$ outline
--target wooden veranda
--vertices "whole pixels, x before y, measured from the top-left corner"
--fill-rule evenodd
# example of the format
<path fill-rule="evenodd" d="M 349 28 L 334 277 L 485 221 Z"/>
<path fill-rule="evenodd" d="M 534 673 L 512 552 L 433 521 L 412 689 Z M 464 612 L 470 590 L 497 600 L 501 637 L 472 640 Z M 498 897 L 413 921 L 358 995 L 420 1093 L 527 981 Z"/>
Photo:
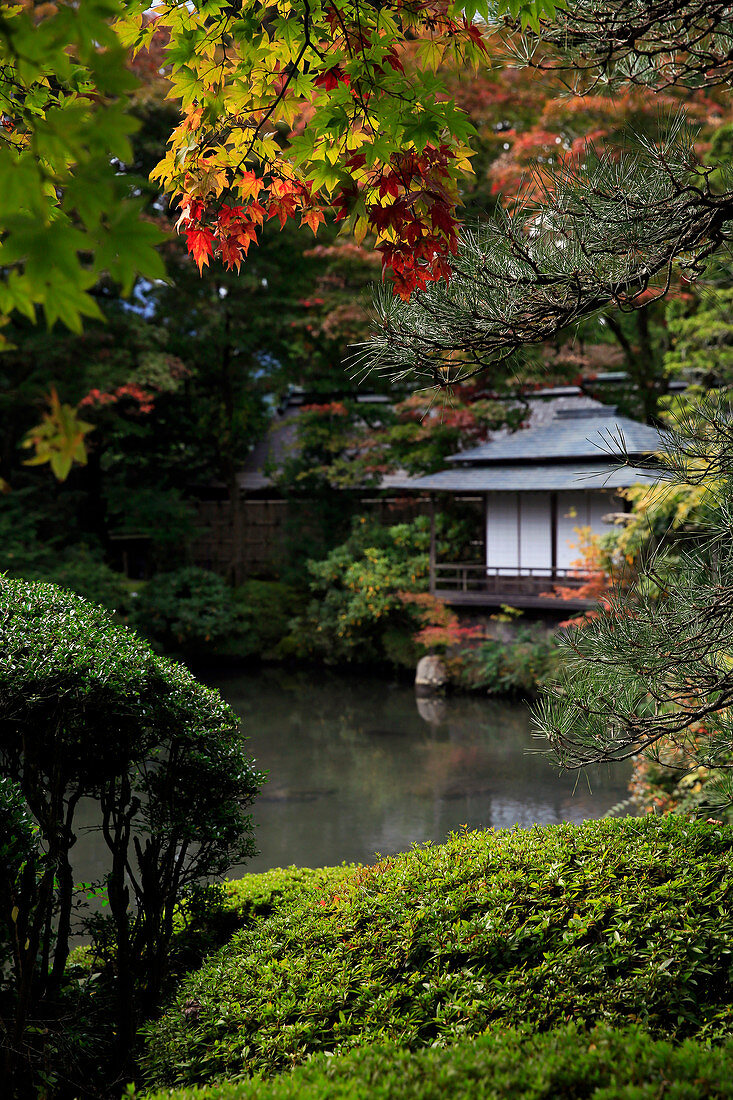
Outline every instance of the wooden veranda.
<path fill-rule="evenodd" d="M 564 589 L 580 589 L 588 580 L 569 569 L 517 569 L 491 568 L 474 563 L 435 564 L 431 568 L 431 593 L 444 602 L 455 606 L 496 607 L 506 604 L 521 609 L 574 611 L 589 609 L 596 605 L 596 600 L 568 594 L 558 595 L 554 588 L 559 585 Z"/>
<path fill-rule="evenodd" d="M 519 609 L 555 612 L 572 612 L 590 609 L 597 605 L 597 600 L 571 594 L 573 589 L 580 589 L 587 584 L 587 579 L 575 569 L 548 566 L 540 568 L 494 567 L 479 563 L 437 563 L 435 497 L 430 493 L 429 513 L 431 522 L 429 564 L 430 572 L 430 594 L 450 605 L 477 608 L 495 608 L 505 604 Z M 566 591 L 561 595 L 555 590 L 559 586 Z"/>

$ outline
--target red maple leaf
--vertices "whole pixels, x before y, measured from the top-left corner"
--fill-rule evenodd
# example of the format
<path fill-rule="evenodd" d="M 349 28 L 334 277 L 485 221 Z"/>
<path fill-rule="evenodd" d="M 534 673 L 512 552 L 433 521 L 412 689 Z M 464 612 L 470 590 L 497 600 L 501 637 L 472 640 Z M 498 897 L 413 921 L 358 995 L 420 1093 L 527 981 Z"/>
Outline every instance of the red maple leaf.
<path fill-rule="evenodd" d="M 467 20 L 464 20 L 464 30 L 472 41 L 476 45 L 485 53 L 488 53 L 488 49 L 487 44 L 478 26 L 474 24 L 470 24 Z"/>
<path fill-rule="evenodd" d="M 403 301 L 407 301 L 418 286 L 418 280 L 414 270 L 403 272 L 393 274 L 393 287 L 394 291 Z"/>
<path fill-rule="evenodd" d="M 177 231 L 182 223 L 188 222 L 190 226 L 183 226 L 188 229 L 194 223 L 199 221 L 203 215 L 204 211 L 204 206 L 203 202 L 188 195 L 183 195 L 179 201 L 179 208 L 181 212 L 175 227 Z"/>
<path fill-rule="evenodd" d="M 368 213 L 369 221 L 379 233 L 381 232 L 391 224 L 392 217 L 391 212 L 391 208 L 381 206 L 379 203 L 370 205 Z"/>
<path fill-rule="evenodd" d="M 356 186 L 352 181 L 339 190 L 336 194 L 332 202 L 332 206 L 337 210 L 334 221 L 339 221 L 348 217 L 351 210 L 358 197 L 358 191 Z"/>
<path fill-rule="evenodd" d="M 408 244 L 412 246 L 416 245 L 421 241 L 425 234 L 426 227 L 422 220 L 417 218 L 412 218 L 404 227 L 403 231 L 404 237 Z"/>
<path fill-rule="evenodd" d="M 297 210 L 296 201 L 292 195 L 285 195 L 277 200 L 271 199 L 267 213 L 268 219 L 278 216 L 282 230 L 288 218 L 294 216 Z"/>
<path fill-rule="evenodd" d="M 386 62 L 396 71 L 404 74 L 404 68 L 394 48 L 385 55 L 384 60 Z"/>
<path fill-rule="evenodd" d="M 319 74 L 314 81 L 315 87 L 321 87 L 326 91 L 330 91 L 337 87 L 340 82 L 344 83 L 348 85 L 350 83 L 350 79 L 340 66 L 335 66 Z"/>
<path fill-rule="evenodd" d="M 445 202 L 439 201 L 435 201 L 430 208 L 430 216 L 433 229 L 439 229 L 447 236 L 452 235 L 457 224 L 456 219 L 452 217 L 449 206 Z"/>
<path fill-rule="evenodd" d="M 231 237 L 220 240 L 219 250 L 221 258 L 229 271 L 235 266 L 239 272 L 243 256 L 243 249 L 239 242 Z M 247 241 L 247 246 L 249 245 L 249 241 Z"/>
<path fill-rule="evenodd" d="M 217 220 L 219 232 L 226 229 L 233 221 L 241 220 L 245 213 L 244 207 L 240 206 L 231 207 L 223 205 L 218 214 Z"/>
<path fill-rule="evenodd" d="M 201 273 L 204 266 L 209 264 L 209 257 L 213 254 L 214 244 L 214 235 L 212 230 L 206 226 L 200 228 L 186 229 L 186 235 L 188 251 L 191 253 L 197 264 Z"/>
<path fill-rule="evenodd" d="M 379 181 L 379 195 L 381 199 L 386 195 L 390 195 L 395 198 L 399 196 L 400 181 L 397 175 L 393 171 L 382 175 Z"/>
<path fill-rule="evenodd" d="M 356 169 L 363 167 L 366 163 L 366 155 L 363 153 L 355 153 L 344 161 L 346 167 Z"/>

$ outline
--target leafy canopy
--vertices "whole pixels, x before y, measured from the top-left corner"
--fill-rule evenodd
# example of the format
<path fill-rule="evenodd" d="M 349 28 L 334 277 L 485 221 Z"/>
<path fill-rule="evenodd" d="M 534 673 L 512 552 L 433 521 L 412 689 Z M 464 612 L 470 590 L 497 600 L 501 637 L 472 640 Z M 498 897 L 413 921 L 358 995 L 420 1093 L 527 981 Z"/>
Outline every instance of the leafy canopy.
<path fill-rule="evenodd" d="M 116 163 L 131 159 L 129 136 L 138 126 L 126 109 L 126 99 L 136 82 L 126 65 L 126 55 L 110 24 L 123 8 L 120 0 L 86 0 L 38 7 L 21 3 L 4 6 L 0 20 L 0 242 L 0 318 L 16 310 L 34 321 L 39 306 L 49 326 L 58 320 L 78 332 L 83 318 L 101 316 L 90 290 L 104 272 L 129 292 L 138 273 L 151 277 L 163 277 L 163 264 L 154 247 L 163 237 L 155 225 L 140 218 L 140 202 L 129 195 L 129 181 L 117 171 Z"/>
<path fill-rule="evenodd" d="M 360 239 L 372 230 L 385 268 L 393 272 L 396 291 L 404 296 L 449 272 L 448 257 L 456 250 L 458 179 L 469 167 L 471 125 L 449 95 L 437 70 L 446 58 L 473 67 L 486 60 L 487 47 L 479 24 L 497 13 L 485 0 L 396 0 L 387 4 L 349 0 L 245 0 L 236 10 L 222 0 L 183 5 L 167 1 L 148 13 L 146 0 L 136 0 L 119 25 L 120 39 L 136 51 L 165 40 L 164 55 L 170 68 L 171 96 L 180 102 L 184 117 L 154 175 L 180 204 L 180 226 L 200 270 L 216 255 L 228 268 L 239 267 L 267 219 L 277 217 L 282 225 L 292 217 L 315 232 L 330 212 Z M 504 1 L 497 7 L 527 23 L 556 8 L 549 0 Z"/>

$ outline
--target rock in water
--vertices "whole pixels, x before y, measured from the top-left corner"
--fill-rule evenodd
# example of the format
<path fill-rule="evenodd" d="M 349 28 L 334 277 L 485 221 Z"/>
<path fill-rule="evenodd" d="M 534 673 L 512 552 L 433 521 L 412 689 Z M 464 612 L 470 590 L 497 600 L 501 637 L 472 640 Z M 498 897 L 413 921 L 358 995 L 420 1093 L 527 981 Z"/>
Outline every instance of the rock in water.
<path fill-rule="evenodd" d="M 416 692 L 420 695 L 428 695 L 441 692 L 445 687 L 448 681 L 448 675 L 446 667 L 442 659 L 435 655 L 428 655 L 421 658 L 417 666 L 415 681 Z"/>

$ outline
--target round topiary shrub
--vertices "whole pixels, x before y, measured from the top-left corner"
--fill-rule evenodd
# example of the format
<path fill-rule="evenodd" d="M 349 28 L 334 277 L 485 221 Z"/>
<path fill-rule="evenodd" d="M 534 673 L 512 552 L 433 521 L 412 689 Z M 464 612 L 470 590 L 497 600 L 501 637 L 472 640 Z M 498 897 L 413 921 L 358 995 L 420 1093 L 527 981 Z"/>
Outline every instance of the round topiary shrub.
<path fill-rule="evenodd" d="M 162 987 L 173 930 L 174 909 L 188 886 L 206 877 L 219 874 L 256 851 L 248 809 L 263 779 L 246 754 L 237 716 L 216 692 L 198 683 L 188 670 L 161 657 L 131 631 L 116 624 L 108 612 L 52 585 L 0 579 L 0 772 L 14 783 L 7 811 L 17 815 L 19 793 L 34 822 L 43 851 L 38 873 L 29 876 L 8 919 L 26 931 L 15 965 L 14 994 L 3 999 L 5 1032 L 21 1035 L 29 1014 L 41 999 L 59 988 L 67 958 L 77 895 L 70 856 L 75 841 L 74 818 L 79 800 L 92 797 L 98 809 L 97 825 L 110 853 L 105 883 L 110 904 L 102 939 L 109 944 L 118 1006 L 116 1029 L 120 1052 L 131 1048 L 140 1011 L 155 1003 Z M 13 882 L 23 883 L 18 868 Z"/>

